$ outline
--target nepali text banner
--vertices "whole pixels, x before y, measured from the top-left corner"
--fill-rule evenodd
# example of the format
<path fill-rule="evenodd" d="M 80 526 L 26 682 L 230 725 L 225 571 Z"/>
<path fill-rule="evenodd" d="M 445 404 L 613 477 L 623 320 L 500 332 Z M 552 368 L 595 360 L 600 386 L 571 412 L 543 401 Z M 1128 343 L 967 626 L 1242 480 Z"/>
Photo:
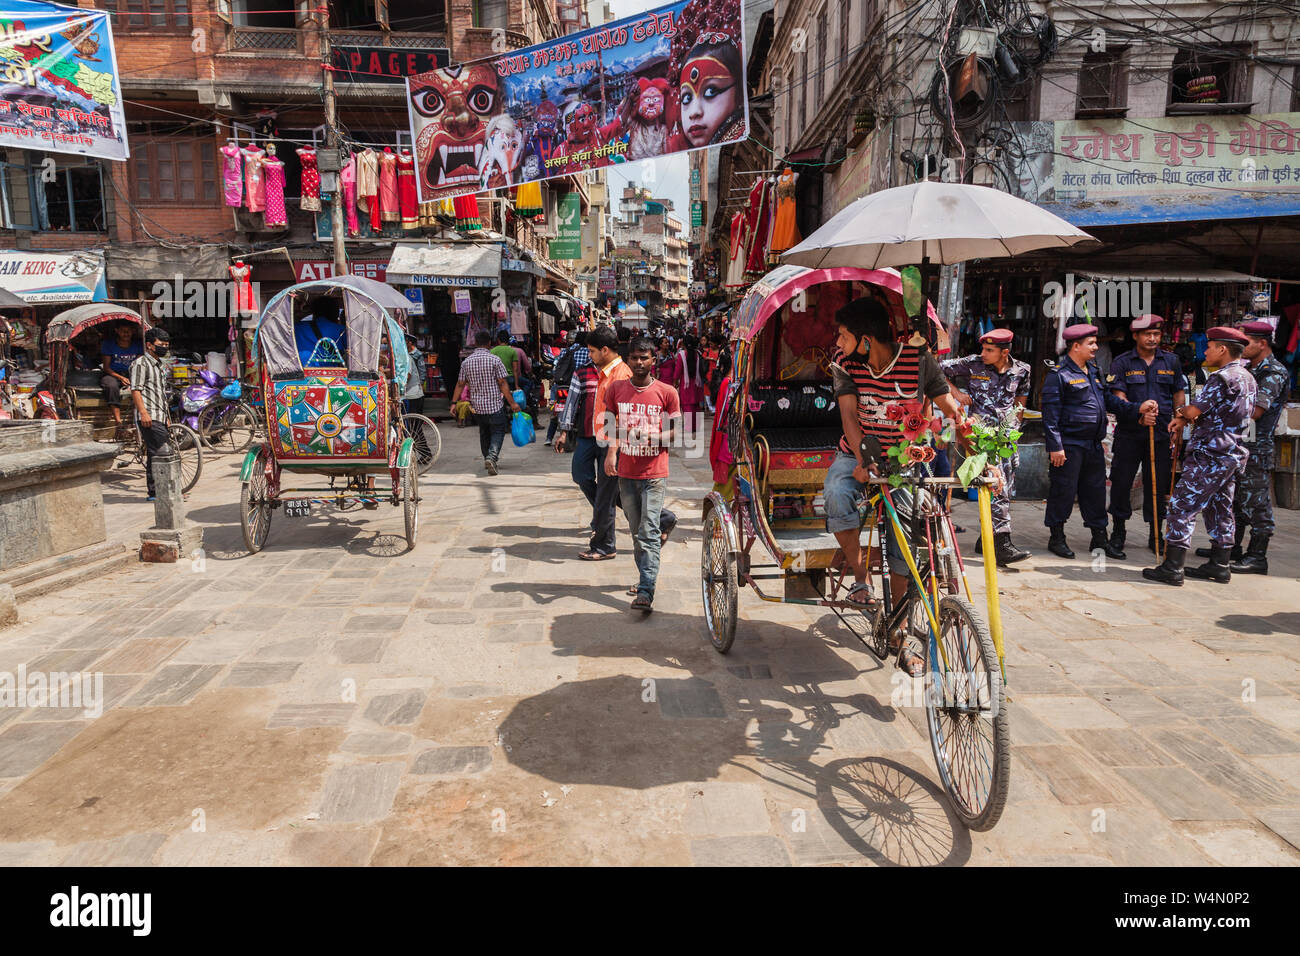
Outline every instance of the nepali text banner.
<path fill-rule="evenodd" d="M 407 81 L 409 115 L 416 156 L 419 199 L 423 202 L 578 173 L 588 169 L 652 158 L 742 140 L 748 131 L 741 0 L 685 0 L 552 41 L 411 77 Z"/>
<path fill-rule="evenodd" d="M 0 0 L 0 146 L 124 160 L 129 156 L 120 84 L 114 53 L 109 16 L 106 12 L 24 0 Z"/>

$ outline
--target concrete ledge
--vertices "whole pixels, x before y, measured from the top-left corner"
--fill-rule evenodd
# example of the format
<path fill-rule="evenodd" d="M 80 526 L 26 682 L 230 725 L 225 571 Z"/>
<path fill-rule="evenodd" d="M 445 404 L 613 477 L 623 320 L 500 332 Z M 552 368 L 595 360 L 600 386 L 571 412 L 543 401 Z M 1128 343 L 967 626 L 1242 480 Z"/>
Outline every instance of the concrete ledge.
<path fill-rule="evenodd" d="M 115 443 L 91 442 L 66 445 L 56 445 L 0 455 L 0 490 L 10 490 L 48 481 L 48 472 L 57 470 L 57 478 L 68 478 L 108 470 L 120 447 Z"/>

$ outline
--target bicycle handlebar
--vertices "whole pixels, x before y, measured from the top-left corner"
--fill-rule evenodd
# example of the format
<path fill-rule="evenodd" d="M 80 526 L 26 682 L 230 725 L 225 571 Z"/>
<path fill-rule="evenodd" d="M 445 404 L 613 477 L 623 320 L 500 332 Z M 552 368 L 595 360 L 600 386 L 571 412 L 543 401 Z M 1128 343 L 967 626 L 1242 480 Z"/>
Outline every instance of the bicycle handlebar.
<path fill-rule="evenodd" d="M 926 485 L 936 485 L 945 486 L 954 485 L 961 486 L 960 480 L 954 477 L 925 477 L 923 480 Z M 886 477 L 873 477 L 868 479 L 868 484 L 875 485 L 890 485 L 890 480 Z M 922 483 L 922 479 L 918 477 L 902 475 L 902 484 L 915 485 Z M 991 484 L 991 480 L 980 476 L 971 481 L 971 486 Z"/>

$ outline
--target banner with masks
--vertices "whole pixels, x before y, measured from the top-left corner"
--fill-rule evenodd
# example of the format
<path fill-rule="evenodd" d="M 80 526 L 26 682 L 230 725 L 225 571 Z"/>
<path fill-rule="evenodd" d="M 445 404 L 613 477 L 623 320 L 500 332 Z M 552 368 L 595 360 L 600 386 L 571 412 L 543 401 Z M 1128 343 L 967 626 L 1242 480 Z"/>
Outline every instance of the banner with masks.
<path fill-rule="evenodd" d="M 741 0 L 681 0 L 641 14 L 533 46 L 407 78 L 408 104 L 420 202 L 574 174 L 583 170 L 637 161 L 743 140 L 749 131 Z"/>
<path fill-rule="evenodd" d="M 0 146 L 123 160 L 129 156 L 121 90 L 108 12 L 26 0 L 0 0 Z"/>

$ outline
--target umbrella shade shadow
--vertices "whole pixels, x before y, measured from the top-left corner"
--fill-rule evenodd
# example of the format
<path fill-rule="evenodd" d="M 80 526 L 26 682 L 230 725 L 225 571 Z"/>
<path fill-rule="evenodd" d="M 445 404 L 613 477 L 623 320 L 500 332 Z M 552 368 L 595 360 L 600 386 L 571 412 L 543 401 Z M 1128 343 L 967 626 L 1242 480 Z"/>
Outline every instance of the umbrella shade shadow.
<path fill-rule="evenodd" d="M 1300 612 L 1280 612 L 1269 615 L 1257 617 L 1248 615 L 1233 614 L 1225 615 L 1216 622 L 1216 626 L 1232 631 L 1251 634 L 1270 635 L 1278 634 L 1283 635 L 1300 636 Z"/>

